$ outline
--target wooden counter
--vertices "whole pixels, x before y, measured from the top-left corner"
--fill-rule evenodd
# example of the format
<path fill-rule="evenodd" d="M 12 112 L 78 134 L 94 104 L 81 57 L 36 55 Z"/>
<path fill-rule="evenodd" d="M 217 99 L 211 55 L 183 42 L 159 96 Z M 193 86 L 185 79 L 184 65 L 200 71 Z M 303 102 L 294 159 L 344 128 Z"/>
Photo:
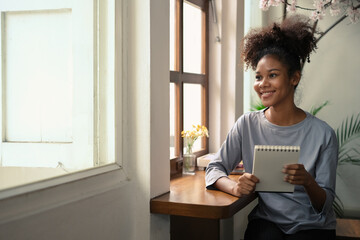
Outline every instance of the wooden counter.
<path fill-rule="evenodd" d="M 228 218 L 232 216 L 256 198 L 255 194 L 240 198 L 231 195 L 217 190 L 207 190 L 205 186 L 205 180 L 204 171 L 197 171 L 195 175 L 191 176 L 185 176 L 172 180 L 170 184 L 170 192 L 155 198 L 150 201 L 150 209 L 151 213 L 155 213 L 172 215 L 194 217 L 213 219 L 221 219 Z M 240 175 L 230 175 L 230 178 L 237 179 Z"/>
<path fill-rule="evenodd" d="M 360 239 L 360 220 L 358 219 L 344 219 L 338 218 L 337 221 L 336 233 L 337 237 L 336 239 L 339 240 L 345 240 L 356 239 Z"/>
<path fill-rule="evenodd" d="M 183 176 L 179 178 L 171 180 L 170 187 L 170 192 L 160 196 L 156 197 L 150 201 L 150 209 L 151 213 L 170 215 L 170 223 L 171 239 L 221 239 L 221 228 L 220 220 L 230 218 L 236 213 L 256 198 L 256 193 L 245 197 L 239 198 L 217 190 L 207 190 L 205 187 L 205 175 L 204 171 L 197 171 L 195 175 L 191 176 Z M 237 179 L 240 175 L 230 175 L 230 178 Z"/>

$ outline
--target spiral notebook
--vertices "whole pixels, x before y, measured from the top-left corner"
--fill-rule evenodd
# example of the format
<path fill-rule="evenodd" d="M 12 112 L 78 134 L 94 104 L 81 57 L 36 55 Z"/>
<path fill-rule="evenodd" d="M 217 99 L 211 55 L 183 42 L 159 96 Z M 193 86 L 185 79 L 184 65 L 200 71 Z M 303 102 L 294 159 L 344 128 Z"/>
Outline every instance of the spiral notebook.
<path fill-rule="evenodd" d="M 300 146 L 283 146 L 261 145 L 255 145 L 254 150 L 253 169 L 252 173 L 261 180 L 257 183 L 255 191 L 272 192 L 294 192 L 294 185 L 283 181 L 284 173 L 282 173 L 283 166 L 287 164 L 292 164 L 297 163 L 299 158 L 300 152 Z"/>

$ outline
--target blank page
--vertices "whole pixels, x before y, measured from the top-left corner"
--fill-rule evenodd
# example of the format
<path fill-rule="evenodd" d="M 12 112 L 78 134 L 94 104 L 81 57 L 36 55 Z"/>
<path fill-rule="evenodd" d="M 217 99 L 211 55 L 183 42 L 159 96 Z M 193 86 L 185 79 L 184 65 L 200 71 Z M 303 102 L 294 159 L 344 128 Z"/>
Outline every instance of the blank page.
<path fill-rule="evenodd" d="M 285 183 L 283 179 L 285 175 L 282 171 L 284 165 L 289 164 L 294 164 L 298 162 L 300 151 L 300 146 L 282 146 L 260 145 L 256 145 L 254 149 L 253 170 L 252 174 L 259 178 L 260 182 L 257 183 L 255 191 L 276 192 L 294 192 L 294 185 L 286 182 Z"/>

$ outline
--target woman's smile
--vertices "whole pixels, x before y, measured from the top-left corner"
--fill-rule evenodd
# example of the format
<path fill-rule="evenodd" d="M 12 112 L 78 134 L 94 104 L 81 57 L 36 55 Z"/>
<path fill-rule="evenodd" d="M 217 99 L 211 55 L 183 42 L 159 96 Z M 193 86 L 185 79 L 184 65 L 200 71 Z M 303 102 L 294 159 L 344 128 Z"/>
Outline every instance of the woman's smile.
<path fill-rule="evenodd" d="M 275 93 L 275 89 L 274 91 L 261 91 L 260 94 L 261 94 L 261 98 L 265 98 L 270 97 Z"/>

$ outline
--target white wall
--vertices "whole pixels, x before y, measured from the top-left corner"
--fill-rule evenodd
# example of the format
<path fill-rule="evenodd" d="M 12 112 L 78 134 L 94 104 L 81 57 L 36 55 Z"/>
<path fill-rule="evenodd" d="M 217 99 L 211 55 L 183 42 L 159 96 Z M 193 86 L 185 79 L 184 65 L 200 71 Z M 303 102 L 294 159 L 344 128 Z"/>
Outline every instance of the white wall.
<path fill-rule="evenodd" d="M 310 109 L 315 104 L 319 104 L 329 99 L 330 104 L 321 111 L 318 116 L 326 121 L 334 128 L 338 127 L 343 119 L 351 114 L 360 112 L 360 97 L 359 95 L 360 83 L 358 74 L 360 61 L 359 57 L 360 53 L 360 28 L 359 24 L 351 24 L 347 18 L 320 40 L 317 51 L 311 57 L 311 62 L 304 67 L 304 75 L 302 85 L 302 95 L 301 106 L 306 109 Z M 323 31 L 337 18 L 329 16 L 319 23 L 319 28 Z"/>
<path fill-rule="evenodd" d="M 128 175 L 128 181 L 119 183 L 119 187 L 113 190 L 81 200 L 31 213 L 25 216 L 7 221 L 0 224 L 0 239 L 34 239 L 39 240 L 94 239 L 169 239 L 169 220 L 166 216 L 150 214 L 149 203 L 151 198 L 169 190 L 169 137 L 167 129 L 169 129 L 168 103 L 169 95 L 169 61 L 168 53 L 169 45 L 169 27 L 168 2 L 159 0 L 133 0 L 124 2 L 128 3 L 127 16 L 127 49 L 127 70 L 126 83 L 124 91 L 125 122 L 124 129 L 124 168 Z M 42 194 L 44 203 L 39 202 L 39 206 L 43 204 L 51 197 L 44 192 L 38 193 L 33 193 L 11 199 L 4 202 L 0 201 L 0 209 L 4 207 L 9 203 L 24 206 L 34 197 Z M 78 191 L 80 196 L 83 190 L 79 187 Z M 121 123 L 117 123 L 117 127 L 122 127 Z M 74 186 L 81 186 L 80 182 Z"/>
<path fill-rule="evenodd" d="M 217 16 L 218 23 L 213 23 L 213 18 L 212 11 L 210 11 L 209 40 L 209 60 L 209 105 L 210 131 L 209 148 L 210 152 L 216 152 L 224 141 L 228 132 L 231 128 L 237 119 L 243 112 L 243 75 L 239 59 L 240 47 L 240 41 L 243 35 L 243 25 L 244 17 L 243 12 L 244 6 L 243 1 L 234 1 L 216 0 Z M 220 42 L 215 41 L 219 29 Z"/>

